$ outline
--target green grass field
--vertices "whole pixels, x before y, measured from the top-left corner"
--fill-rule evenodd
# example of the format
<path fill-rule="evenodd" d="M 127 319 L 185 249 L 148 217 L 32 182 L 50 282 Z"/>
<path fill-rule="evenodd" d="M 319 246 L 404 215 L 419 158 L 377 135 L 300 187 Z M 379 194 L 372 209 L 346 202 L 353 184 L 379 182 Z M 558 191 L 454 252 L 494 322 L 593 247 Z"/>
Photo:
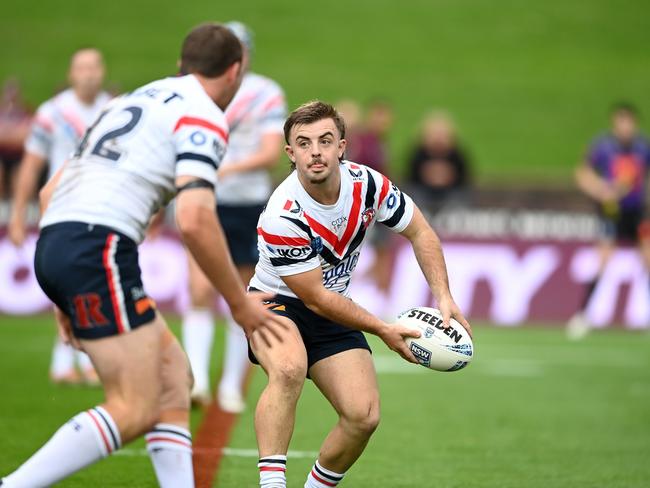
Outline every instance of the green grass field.
<path fill-rule="evenodd" d="M 607 124 L 606 112 L 613 101 L 626 98 L 638 104 L 646 115 L 650 114 L 650 64 L 647 57 L 650 35 L 647 25 L 650 3 L 644 0 L 551 0 L 546 2 L 471 0 L 356 0 L 318 4 L 288 0 L 246 0 L 235 2 L 155 0 L 117 0 L 94 5 L 80 0 L 5 0 L 0 18 L 0 80 L 14 74 L 24 84 L 29 101 L 38 104 L 64 83 L 68 56 L 79 46 L 96 45 L 106 52 L 110 81 L 125 91 L 174 71 L 182 36 L 195 24 L 208 19 L 220 20 L 241 19 L 256 31 L 257 49 L 254 68 L 278 80 L 285 87 L 291 107 L 316 97 L 332 101 L 351 96 L 364 102 L 379 95 L 394 102 L 397 123 L 391 140 L 394 171 L 401 171 L 422 115 L 432 108 L 446 108 L 457 118 L 464 139 L 475 159 L 477 179 L 482 184 L 570 185 L 572 167 L 581 156 L 588 141 Z"/>
<path fill-rule="evenodd" d="M 383 421 L 364 455 L 341 486 L 408 488 L 419 486 L 442 488 L 468 487 L 539 488 L 647 487 L 650 479 L 650 372 L 649 335 L 618 331 L 598 332 L 579 343 L 567 343 L 561 330 L 544 328 L 499 329 L 480 325 L 475 326 L 476 361 L 464 371 L 451 374 L 435 373 L 403 362 L 374 340 L 373 344 L 382 395 Z M 50 317 L 0 318 L 0 363 L 2 400 L 0 404 L 0 475 L 9 472 L 41 445 L 60 424 L 79 411 L 102 401 L 100 390 L 51 386 L 46 377 L 53 331 Z M 289 487 L 300 488 L 320 443 L 336 418 L 312 384 L 307 385 L 300 403 L 296 429 L 291 447 L 298 455 L 289 458 Z M 60 484 L 65 487 L 135 487 L 156 486 L 147 456 L 142 455 L 142 442 L 126 447 L 123 451 Z M 216 486 L 227 488 L 255 487 L 257 482 L 256 457 L 244 457 L 255 445 L 250 408 L 238 421 L 220 469 Z M 256 372 L 249 398 L 252 404 L 264 385 L 262 372 Z M 193 416 L 194 430 L 202 418 L 198 411 Z"/>

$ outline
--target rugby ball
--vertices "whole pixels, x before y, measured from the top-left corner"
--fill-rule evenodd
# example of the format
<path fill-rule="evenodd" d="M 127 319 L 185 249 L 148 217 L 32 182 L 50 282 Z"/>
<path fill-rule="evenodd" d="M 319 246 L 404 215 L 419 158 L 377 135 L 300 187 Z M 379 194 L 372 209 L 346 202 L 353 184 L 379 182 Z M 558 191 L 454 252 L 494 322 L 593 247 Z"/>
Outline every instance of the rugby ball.
<path fill-rule="evenodd" d="M 473 342 L 467 330 L 458 322 L 452 318 L 449 328 L 444 328 L 442 314 L 438 309 L 426 307 L 415 307 L 407 310 L 398 315 L 397 323 L 403 326 L 420 331 L 422 335 L 418 338 L 406 338 L 405 340 L 410 349 L 421 365 L 433 370 L 442 371 L 457 371 L 466 367 L 473 357 Z"/>

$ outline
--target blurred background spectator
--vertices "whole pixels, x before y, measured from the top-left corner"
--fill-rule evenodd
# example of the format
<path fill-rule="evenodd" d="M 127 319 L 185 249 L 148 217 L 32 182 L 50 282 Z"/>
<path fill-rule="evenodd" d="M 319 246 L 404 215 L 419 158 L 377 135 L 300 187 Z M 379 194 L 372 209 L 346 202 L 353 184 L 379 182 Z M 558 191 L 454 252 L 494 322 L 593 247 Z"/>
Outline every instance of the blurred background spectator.
<path fill-rule="evenodd" d="M 0 96 L 0 199 L 5 199 L 10 196 L 13 188 L 16 169 L 22 157 L 24 142 L 29 132 L 33 112 L 23 99 L 19 81 L 15 78 L 9 78 L 4 82 Z"/>
<path fill-rule="evenodd" d="M 388 164 L 389 151 L 387 145 L 387 138 L 394 122 L 393 109 L 389 103 L 377 98 L 369 103 L 361 124 L 353 120 L 352 139 L 348 138 L 348 146 L 347 159 L 365 165 L 388 176 L 390 172 Z M 344 115 L 347 124 L 348 118 Z"/>
<path fill-rule="evenodd" d="M 435 210 L 452 199 L 456 200 L 463 197 L 470 184 L 470 163 L 466 153 L 459 143 L 455 126 L 450 117 L 443 112 L 433 112 L 426 116 L 422 124 L 420 139 L 413 151 L 408 163 L 409 169 L 408 183 L 414 198 L 424 205 Z"/>

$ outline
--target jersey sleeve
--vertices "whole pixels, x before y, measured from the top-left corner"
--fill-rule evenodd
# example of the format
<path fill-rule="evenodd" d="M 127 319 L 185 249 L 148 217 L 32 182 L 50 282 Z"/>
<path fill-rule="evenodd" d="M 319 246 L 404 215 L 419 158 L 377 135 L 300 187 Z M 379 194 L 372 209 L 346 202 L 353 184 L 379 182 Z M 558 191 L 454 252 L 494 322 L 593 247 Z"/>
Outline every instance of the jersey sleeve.
<path fill-rule="evenodd" d="M 52 111 L 51 102 L 47 102 L 40 106 L 36 113 L 28 136 L 25 142 L 25 151 L 38 155 L 43 158 L 48 158 L 50 154 L 53 143 L 55 126 Z"/>
<path fill-rule="evenodd" d="M 590 167 L 599 172 L 602 170 L 603 162 L 606 157 L 606 153 L 605 142 L 601 137 L 592 141 L 588 148 L 585 159 L 586 164 Z"/>
<path fill-rule="evenodd" d="M 385 176 L 375 171 L 369 169 L 369 177 L 374 177 L 378 184 L 379 191 L 377 217 L 377 221 L 388 227 L 393 231 L 397 233 L 402 232 L 408 225 L 411 221 L 414 211 L 414 204 L 411 198 L 407 195 L 400 191 L 398 187 Z"/>
<path fill-rule="evenodd" d="M 275 272 L 280 276 L 289 276 L 312 270 L 321 266 L 318 254 L 312 243 L 311 239 L 307 232 L 283 217 L 277 216 L 262 215 L 258 224 L 258 240 L 263 249 L 261 250 L 268 258 Z"/>
<path fill-rule="evenodd" d="M 208 181 L 216 185 L 216 171 L 223 158 L 226 151 L 228 136 L 228 129 L 224 119 L 215 120 L 203 115 L 183 115 L 178 118 L 173 129 L 173 142 L 176 154 L 176 177 L 183 176 L 194 176 Z"/>
<path fill-rule="evenodd" d="M 274 133 L 282 134 L 285 120 L 287 115 L 287 105 L 284 93 L 280 87 L 274 82 L 269 81 L 262 98 L 256 111 L 256 115 L 258 122 L 260 131 L 264 134 Z"/>

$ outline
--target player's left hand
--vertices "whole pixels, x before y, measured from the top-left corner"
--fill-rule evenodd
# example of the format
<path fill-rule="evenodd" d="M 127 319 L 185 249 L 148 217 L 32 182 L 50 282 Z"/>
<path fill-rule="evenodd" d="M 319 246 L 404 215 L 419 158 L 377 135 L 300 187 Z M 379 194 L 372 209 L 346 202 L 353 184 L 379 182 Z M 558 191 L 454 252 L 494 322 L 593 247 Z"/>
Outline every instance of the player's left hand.
<path fill-rule="evenodd" d="M 77 338 L 73 335 L 71 322 L 69 316 L 62 312 L 59 308 L 55 306 L 54 311 L 58 332 L 60 339 L 66 344 L 70 345 L 78 350 L 83 350 L 81 344 Z"/>
<path fill-rule="evenodd" d="M 443 318 L 443 326 L 447 329 L 450 325 L 450 318 L 453 318 L 461 324 L 467 330 L 471 337 L 473 337 L 473 335 L 471 327 L 449 293 L 447 293 L 438 300 L 438 306 Z"/>

